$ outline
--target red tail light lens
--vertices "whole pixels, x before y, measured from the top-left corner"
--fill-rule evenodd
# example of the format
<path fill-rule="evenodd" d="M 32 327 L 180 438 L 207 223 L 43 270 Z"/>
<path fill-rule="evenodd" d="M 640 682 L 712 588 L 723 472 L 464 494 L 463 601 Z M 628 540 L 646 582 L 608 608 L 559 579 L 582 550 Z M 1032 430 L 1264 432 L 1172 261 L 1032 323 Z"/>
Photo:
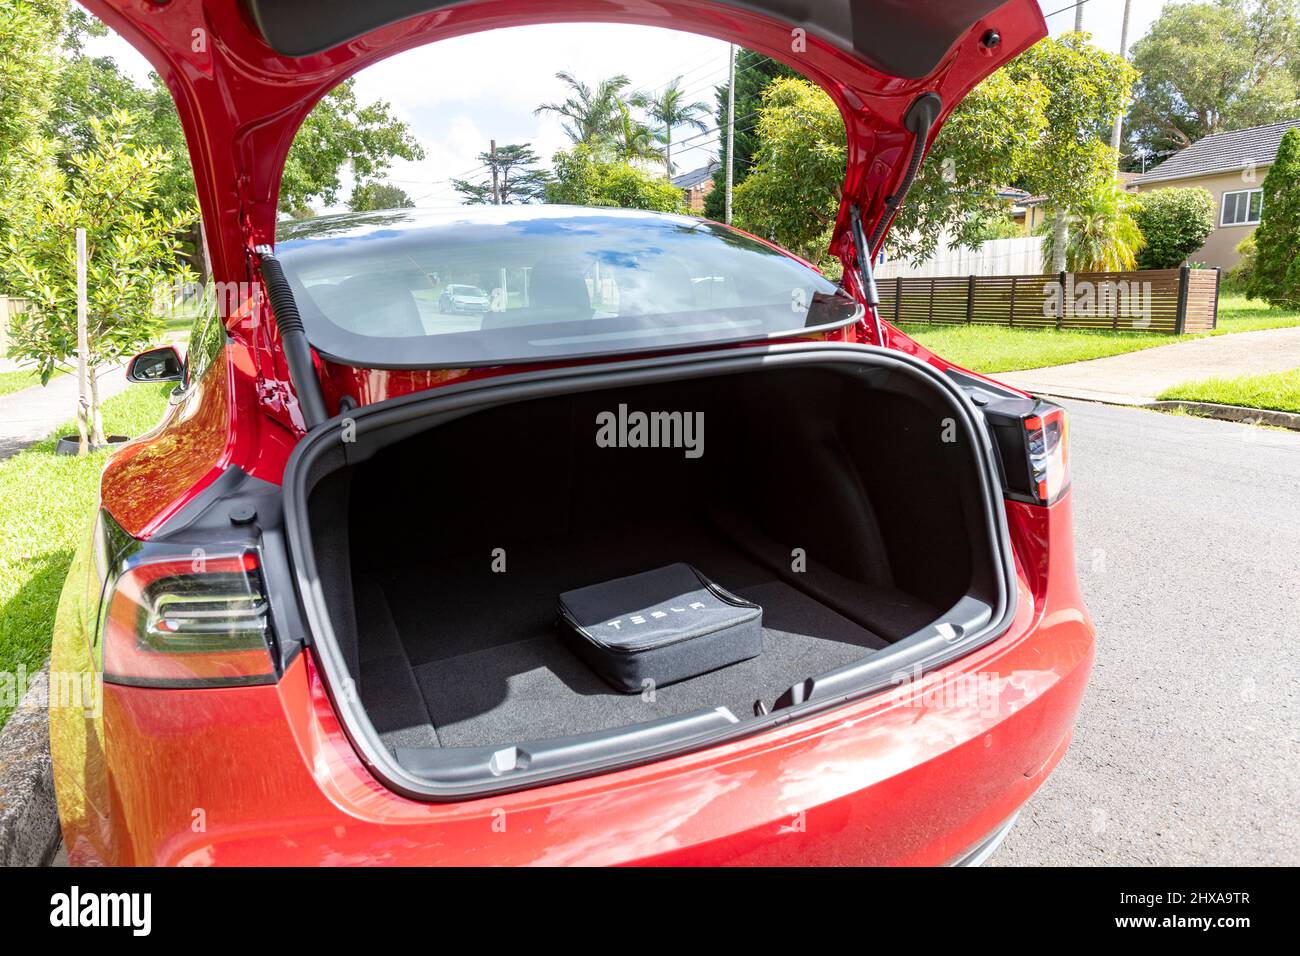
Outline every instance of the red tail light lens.
<path fill-rule="evenodd" d="M 215 556 L 197 553 L 191 557 L 144 561 L 122 572 L 112 584 L 103 631 L 104 679 L 110 682 L 148 686 L 182 687 L 243 685 L 273 682 L 276 678 L 270 643 L 268 608 L 255 551 Z"/>
<path fill-rule="evenodd" d="M 1039 502 L 1048 504 L 1058 498 L 1068 485 L 1068 422 L 1065 409 L 1044 403 L 1035 414 L 1023 420 L 1031 477 L 1031 485 Z"/>

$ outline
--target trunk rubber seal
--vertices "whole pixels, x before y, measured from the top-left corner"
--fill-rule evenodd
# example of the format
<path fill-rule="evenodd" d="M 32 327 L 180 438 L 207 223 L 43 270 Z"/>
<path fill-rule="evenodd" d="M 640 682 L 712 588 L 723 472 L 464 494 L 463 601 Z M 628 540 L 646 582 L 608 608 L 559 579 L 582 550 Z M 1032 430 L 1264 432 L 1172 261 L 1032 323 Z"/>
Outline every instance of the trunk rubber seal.
<path fill-rule="evenodd" d="M 404 797 L 429 802 L 461 801 L 624 769 L 754 735 L 798 719 L 898 686 L 899 674 L 917 678 L 970 653 L 1005 633 L 1018 610 L 1014 567 L 995 449 L 983 416 L 957 384 L 928 365 L 904 353 L 867 345 L 814 342 L 709 351 L 528 372 L 450 385 L 365 406 L 316 425 L 294 448 L 284 472 L 284 521 L 291 562 L 309 634 L 339 721 L 364 763 L 383 785 Z M 915 375 L 943 395 L 973 441 L 989 550 L 996 559 L 990 581 L 997 593 L 993 606 L 968 595 L 935 623 L 948 622 L 950 613 L 959 613 L 974 625 L 944 630 L 932 624 L 858 663 L 810 678 L 785 692 L 793 700 L 762 717 L 738 718 L 724 708 L 691 712 L 672 718 L 584 736 L 465 750 L 472 766 L 452 764 L 457 748 L 430 751 L 423 763 L 442 772 L 442 785 L 405 767 L 383 744 L 360 703 L 335 689 L 354 686 L 324 606 L 311 540 L 306 504 L 315 463 L 340 449 L 348 465 L 364 460 L 379 449 L 360 450 L 364 436 L 385 432 L 381 446 L 486 408 L 552 395 L 777 368 L 855 363 Z M 652 727 L 661 733 L 641 733 L 648 745 L 629 753 L 611 754 L 609 744 Z M 674 720 L 687 730 L 686 737 L 653 744 Z M 353 441 L 342 441 L 345 422 L 350 424 Z"/>

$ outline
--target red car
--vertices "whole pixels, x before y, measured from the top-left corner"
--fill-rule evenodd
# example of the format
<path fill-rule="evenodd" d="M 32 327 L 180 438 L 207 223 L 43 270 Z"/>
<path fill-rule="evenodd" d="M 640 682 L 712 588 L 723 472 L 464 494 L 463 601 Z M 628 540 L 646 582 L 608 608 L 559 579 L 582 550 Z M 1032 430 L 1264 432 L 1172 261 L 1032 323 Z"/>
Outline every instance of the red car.
<path fill-rule="evenodd" d="M 933 864 L 981 862 L 1066 751 L 1093 655 L 1094 633 L 1075 581 L 1064 411 L 944 362 L 881 319 L 870 261 L 945 115 L 979 80 L 1046 34 L 1033 0 L 869 0 L 811 5 L 772 0 L 370 1 L 315 14 L 312 0 L 86 0 L 86 5 L 151 59 L 173 92 L 189 141 L 215 278 L 228 291 L 196 325 L 184 362 L 171 348 L 139 355 L 129 371 L 136 381 L 178 380 L 165 421 L 110 460 L 93 531 L 74 563 L 57 616 L 51 734 L 62 828 L 72 864 Z M 846 263 L 841 286 L 775 246 L 714 222 L 635 211 L 518 205 L 442 215 L 400 209 L 276 226 L 276 197 L 283 161 L 300 121 L 331 86 L 372 62 L 427 41 L 504 26 L 579 20 L 641 23 L 719 36 L 789 63 L 832 95 L 848 126 L 848 175 L 831 249 Z M 712 654 L 734 621 L 657 643 L 681 670 L 628 687 L 612 687 L 596 658 L 632 667 L 631 652 L 605 641 L 575 654 L 571 592 L 688 564 L 727 613 L 745 608 L 747 651 Z M 672 588 L 603 616 L 672 631 L 689 607 Z M 438 309 L 450 285 L 480 288 L 492 300 L 484 312 Z M 73 707 L 57 687 L 102 679 L 102 701 Z"/>

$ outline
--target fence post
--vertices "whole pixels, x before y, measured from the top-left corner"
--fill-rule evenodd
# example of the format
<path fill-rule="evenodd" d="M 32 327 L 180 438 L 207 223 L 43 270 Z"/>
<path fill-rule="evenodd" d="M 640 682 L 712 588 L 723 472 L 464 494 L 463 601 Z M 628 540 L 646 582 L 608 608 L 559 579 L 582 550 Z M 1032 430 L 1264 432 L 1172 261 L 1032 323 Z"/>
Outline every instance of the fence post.
<path fill-rule="evenodd" d="M 969 274 L 968 281 L 966 311 L 966 322 L 969 326 L 973 321 L 974 302 L 976 287 L 976 276 L 973 274 Z"/>
<path fill-rule="evenodd" d="M 1062 271 L 1057 274 L 1061 292 L 1056 325 L 1057 330 L 1062 330 L 1066 307 L 1066 281 L 1067 271 Z"/>
<path fill-rule="evenodd" d="M 1018 277 L 1014 275 L 1011 278 L 1011 282 L 1009 304 L 1008 327 L 1014 328 L 1014 318 L 1016 302 L 1017 281 Z"/>
<path fill-rule="evenodd" d="M 1179 278 L 1175 328 L 1175 335 L 1182 335 L 1185 331 L 1186 316 L 1189 288 L 1190 268 L 1185 262 L 1179 269 Z"/>
<path fill-rule="evenodd" d="M 1221 277 L 1222 272 L 1221 268 L 1216 267 L 1216 273 L 1213 306 L 1211 321 L 1211 330 L 1217 329 L 1217 315 L 1219 302 Z"/>
<path fill-rule="evenodd" d="M 902 276 L 896 276 L 896 286 L 894 310 L 894 323 L 897 327 L 899 323 L 901 307 L 902 289 Z"/>
<path fill-rule="evenodd" d="M 929 324 L 933 324 L 934 303 L 936 284 L 935 276 L 931 276 L 930 280 L 929 297 L 927 321 Z"/>

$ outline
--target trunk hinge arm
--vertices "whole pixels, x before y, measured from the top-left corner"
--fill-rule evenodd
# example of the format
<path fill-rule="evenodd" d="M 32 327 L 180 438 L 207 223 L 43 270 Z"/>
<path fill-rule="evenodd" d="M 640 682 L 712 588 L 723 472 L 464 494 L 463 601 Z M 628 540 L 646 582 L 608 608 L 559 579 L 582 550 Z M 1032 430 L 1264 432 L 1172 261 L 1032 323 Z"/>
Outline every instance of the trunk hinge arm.
<path fill-rule="evenodd" d="M 872 263 L 873 257 L 867 243 L 862 223 L 862 215 L 858 205 L 853 203 L 850 207 L 851 230 L 858 266 L 859 278 L 865 302 L 869 309 L 874 325 L 876 344 L 882 347 L 885 345 L 882 326 L 879 316 L 879 296 Z"/>

